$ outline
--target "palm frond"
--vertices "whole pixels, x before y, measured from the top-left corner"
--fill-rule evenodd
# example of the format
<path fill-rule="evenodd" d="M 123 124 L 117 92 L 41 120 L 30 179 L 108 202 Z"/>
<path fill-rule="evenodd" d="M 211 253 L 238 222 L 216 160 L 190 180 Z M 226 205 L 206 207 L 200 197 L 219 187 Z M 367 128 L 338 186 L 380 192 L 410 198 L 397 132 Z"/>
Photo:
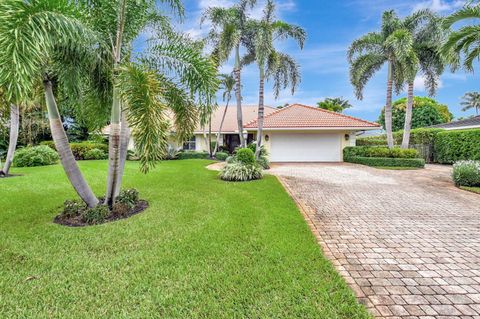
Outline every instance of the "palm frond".
<path fill-rule="evenodd" d="M 352 42 L 349 48 L 347 56 L 351 63 L 356 55 L 362 55 L 365 53 L 369 53 L 374 52 L 378 54 L 383 51 L 383 46 L 384 38 L 380 33 L 372 32 L 367 34 Z"/>
<path fill-rule="evenodd" d="M 478 6 L 467 6 L 457 11 L 451 15 L 445 18 L 443 23 L 445 28 L 449 28 L 454 24 L 458 22 L 466 19 L 475 18 L 480 18 L 480 6 L 476 5 Z"/>
<path fill-rule="evenodd" d="M 384 55 L 373 53 L 368 53 L 357 57 L 351 62 L 350 73 L 350 80 L 353 85 L 355 90 L 355 94 L 358 99 L 363 99 L 363 89 L 367 83 L 371 78 L 382 66 L 386 62 L 386 58 Z"/>
<path fill-rule="evenodd" d="M 273 79 L 273 89 L 275 98 L 278 98 L 280 91 L 289 87 L 291 88 L 291 94 L 293 95 L 301 80 L 300 66 L 292 57 L 287 54 L 276 52 L 272 52 L 268 60 L 266 73 L 267 77 Z"/>

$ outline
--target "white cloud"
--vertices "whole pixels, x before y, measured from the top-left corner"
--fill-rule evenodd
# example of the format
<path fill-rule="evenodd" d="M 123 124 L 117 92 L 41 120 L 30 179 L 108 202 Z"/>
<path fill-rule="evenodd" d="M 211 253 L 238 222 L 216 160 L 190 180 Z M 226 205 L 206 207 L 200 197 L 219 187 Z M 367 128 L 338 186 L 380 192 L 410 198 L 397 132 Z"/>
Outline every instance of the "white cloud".
<path fill-rule="evenodd" d="M 456 9 L 462 7 L 465 3 L 465 1 L 459 0 L 450 1 L 436 0 L 429 0 L 431 1 L 426 1 L 418 3 L 414 6 L 413 11 L 416 11 L 424 9 L 430 9 L 435 12 L 448 12 Z"/>
<path fill-rule="evenodd" d="M 203 10 L 209 7 L 228 7 L 233 5 L 234 3 L 233 1 L 227 0 L 200 0 L 198 3 L 198 7 Z"/>
<path fill-rule="evenodd" d="M 414 89 L 415 91 L 424 92 L 426 91 L 425 82 L 425 76 L 423 75 L 417 75 L 414 80 Z M 439 89 L 443 87 L 443 82 L 440 80 L 439 79 L 438 86 Z"/>

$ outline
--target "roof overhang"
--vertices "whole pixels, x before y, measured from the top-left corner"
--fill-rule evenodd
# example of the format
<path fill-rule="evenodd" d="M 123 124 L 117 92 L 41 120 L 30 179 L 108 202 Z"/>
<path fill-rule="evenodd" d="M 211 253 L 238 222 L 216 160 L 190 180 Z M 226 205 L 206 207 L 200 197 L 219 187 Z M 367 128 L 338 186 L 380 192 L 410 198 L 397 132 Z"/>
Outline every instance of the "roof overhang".
<path fill-rule="evenodd" d="M 377 127 L 292 127 L 288 127 L 280 128 L 282 127 L 274 128 L 263 128 L 263 131 L 358 131 L 375 130 L 379 130 L 382 128 L 379 126 Z M 259 129 L 257 128 L 246 128 L 247 131 L 256 131 Z"/>
<path fill-rule="evenodd" d="M 475 129 L 480 129 L 480 125 L 473 125 L 469 126 L 465 126 L 449 127 L 445 127 L 442 129 L 449 130 L 458 130 Z M 441 127 L 440 127 L 438 128 L 443 128 Z"/>

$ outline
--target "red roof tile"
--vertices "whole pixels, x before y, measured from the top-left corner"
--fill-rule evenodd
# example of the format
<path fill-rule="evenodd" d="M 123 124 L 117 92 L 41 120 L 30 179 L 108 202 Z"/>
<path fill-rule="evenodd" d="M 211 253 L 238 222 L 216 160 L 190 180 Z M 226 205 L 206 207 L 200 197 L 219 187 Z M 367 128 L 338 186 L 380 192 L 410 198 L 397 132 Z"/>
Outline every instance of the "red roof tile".
<path fill-rule="evenodd" d="M 264 128 L 273 128 L 277 129 L 282 128 L 337 128 L 339 127 L 346 128 L 380 128 L 379 124 L 363 120 L 346 115 L 314 107 L 298 104 L 293 104 L 281 109 L 280 109 L 265 116 L 264 121 Z M 246 128 L 257 128 L 257 118 L 243 125 Z"/>

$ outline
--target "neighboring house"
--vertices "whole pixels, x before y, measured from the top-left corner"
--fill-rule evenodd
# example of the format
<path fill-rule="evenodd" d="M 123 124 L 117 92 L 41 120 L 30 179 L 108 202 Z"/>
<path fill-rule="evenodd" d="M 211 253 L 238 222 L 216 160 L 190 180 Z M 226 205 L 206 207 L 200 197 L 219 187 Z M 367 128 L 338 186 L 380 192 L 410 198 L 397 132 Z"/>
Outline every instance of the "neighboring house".
<path fill-rule="evenodd" d="M 475 116 L 467 119 L 456 121 L 454 121 L 447 123 L 430 126 L 430 128 L 441 128 L 447 130 L 455 130 L 476 129 L 480 129 L 480 114 L 479 116 Z"/>
<path fill-rule="evenodd" d="M 379 124 L 363 120 L 342 114 L 313 107 L 299 104 L 292 104 L 281 109 L 265 107 L 265 112 L 263 136 L 263 143 L 269 154 L 270 162 L 343 162 L 343 147 L 356 145 L 356 136 L 362 132 L 381 129 Z M 170 145 L 177 149 L 201 151 L 208 151 L 208 140 L 215 141 L 225 107 L 219 107 L 212 115 L 212 135 L 208 138 L 208 127 L 197 127 L 194 132 L 194 136 L 182 146 L 176 145 L 173 140 L 173 131 Z M 237 110 L 234 105 L 227 108 L 227 114 L 222 128 L 220 144 L 231 153 L 240 143 L 237 121 Z M 243 133 L 249 143 L 255 140 L 257 129 L 257 106 L 247 106 L 242 106 L 244 128 Z M 108 127 L 103 131 L 108 133 Z"/>

